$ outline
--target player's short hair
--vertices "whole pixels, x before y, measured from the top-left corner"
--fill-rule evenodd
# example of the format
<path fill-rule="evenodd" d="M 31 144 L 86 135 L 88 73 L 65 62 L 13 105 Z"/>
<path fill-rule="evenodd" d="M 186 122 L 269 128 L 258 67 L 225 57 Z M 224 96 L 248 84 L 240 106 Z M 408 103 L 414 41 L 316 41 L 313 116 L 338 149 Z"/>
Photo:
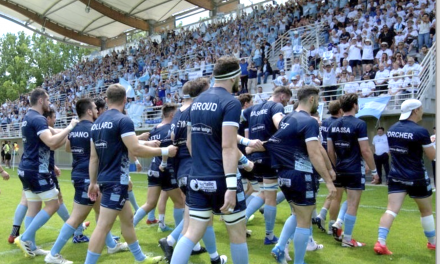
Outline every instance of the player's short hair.
<path fill-rule="evenodd" d="M 377 131 L 380 130 L 385 131 L 384 127 L 379 127 L 378 126 Z"/>
<path fill-rule="evenodd" d="M 175 104 L 167 103 L 165 103 L 162 107 L 162 115 L 164 118 L 168 118 L 170 115 L 170 114 L 174 113 L 175 110 L 176 112 L 177 106 Z"/>
<path fill-rule="evenodd" d="M 213 74 L 214 77 L 219 76 L 223 76 L 223 78 L 227 78 L 226 75 L 231 74 L 239 70 L 240 70 L 239 60 L 236 57 L 232 56 L 221 56 L 214 65 Z"/>
<path fill-rule="evenodd" d="M 290 97 L 292 97 L 292 92 L 289 87 L 285 86 L 279 86 L 275 88 L 273 92 L 272 96 L 277 96 L 281 94 L 284 94 Z"/>
<path fill-rule="evenodd" d="M 334 101 L 330 101 L 328 105 L 328 109 L 331 115 L 336 115 L 338 114 L 340 109 L 341 109 L 341 104 L 339 100 L 332 100 Z"/>
<path fill-rule="evenodd" d="M 192 81 L 189 81 L 185 82 L 185 83 L 182 88 L 182 91 L 183 95 L 189 95 L 190 93 L 191 88 L 192 84 Z"/>
<path fill-rule="evenodd" d="M 193 82 L 195 83 L 191 87 L 189 94 L 192 97 L 196 97 L 208 89 L 209 89 L 210 85 L 210 84 L 207 78 L 203 77 L 197 77 Z"/>
<path fill-rule="evenodd" d="M 240 102 L 242 107 L 246 104 L 244 103 L 248 103 L 252 101 L 252 95 L 248 93 L 244 93 L 246 94 L 240 94 L 238 98 L 238 99 Z"/>
<path fill-rule="evenodd" d="M 89 98 L 81 98 L 83 99 L 79 99 L 76 104 L 76 110 L 79 118 L 81 118 L 86 114 L 87 110 L 92 110 L 93 108 L 92 102 L 94 102 Z"/>
<path fill-rule="evenodd" d="M 52 118 L 53 116 L 54 114 L 55 116 L 56 112 L 54 109 L 55 108 L 49 107 L 49 110 L 44 112 L 43 115 L 46 119 L 48 117 Z"/>
<path fill-rule="evenodd" d="M 122 85 L 118 84 L 113 84 L 109 86 L 106 92 L 107 99 L 109 104 L 119 104 L 117 105 L 123 104 L 124 100 L 126 97 L 126 91 L 124 87 Z"/>
<path fill-rule="evenodd" d="M 102 108 L 106 108 L 105 107 L 106 104 L 104 99 L 100 98 L 99 98 L 95 100 L 95 104 L 98 110 Z"/>
<path fill-rule="evenodd" d="M 30 96 L 30 102 L 31 106 L 32 106 L 36 105 L 39 99 L 43 97 L 44 98 L 46 98 L 48 96 L 45 90 L 41 88 L 35 88 L 32 92 Z"/>
<path fill-rule="evenodd" d="M 345 112 L 348 112 L 352 110 L 354 106 L 354 104 L 358 104 L 358 95 L 354 93 L 348 93 L 350 94 L 345 94 L 343 95 L 339 98 L 342 110 Z"/>
<path fill-rule="evenodd" d="M 311 86 L 305 86 L 301 88 L 300 88 L 297 93 L 297 97 L 299 102 L 306 100 L 311 96 L 319 95 L 319 89 L 315 87 Z"/>

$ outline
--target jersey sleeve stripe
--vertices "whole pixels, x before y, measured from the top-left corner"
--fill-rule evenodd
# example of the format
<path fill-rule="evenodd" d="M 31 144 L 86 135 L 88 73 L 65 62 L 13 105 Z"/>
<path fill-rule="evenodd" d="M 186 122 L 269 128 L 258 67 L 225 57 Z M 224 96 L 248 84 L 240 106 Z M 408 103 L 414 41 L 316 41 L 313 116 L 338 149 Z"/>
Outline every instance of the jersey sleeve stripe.
<path fill-rule="evenodd" d="M 224 122 L 223 121 L 222 126 L 232 126 L 239 127 L 239 124 L 236 122 Z"/>
<path fill-rule="evenodd" d="M 135 132 L 126 132 L 128 133 L 121 134 L 121 138 L 128 137 L 126 136 L 136 135 Z"/>
<path fill-rule="evenodd" d="M 332 141 L 332 138 L 328 137 L 327 136 L 327 141 Z"/>
<path fill-rule="evenodd" d="M 368 137 L 362 137 L 364 138 L 359 138 L 358 141 L 363 141 L 368 140 Z"/>
<path fill-rule="evenodd" d="M 435 143 L 434 142 L 426 145 L 422 145 L 423 148 L 427 148 L 433 146 L 435 146 Z"/>
<path fill-rule="evenodd" d="M 318 137 L 309 137 L 311 138 L 307 138 L 306 137 L 305 142 L 314 141 L 318 141 Z"/>
<path fill-rule="evenodd" d="M 37 136 L 39 136 L 43 133 L 47 131 L 51 131 L 48 129 L 44 129 L 42 130 L 41 130 L 37 132 Z"/>

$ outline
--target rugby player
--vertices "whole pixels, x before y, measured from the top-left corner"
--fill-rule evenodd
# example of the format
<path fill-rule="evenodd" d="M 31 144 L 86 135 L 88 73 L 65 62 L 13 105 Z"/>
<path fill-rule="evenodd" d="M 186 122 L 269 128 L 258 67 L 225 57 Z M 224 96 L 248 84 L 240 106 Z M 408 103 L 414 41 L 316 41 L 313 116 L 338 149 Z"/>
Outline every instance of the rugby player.
<path fill-rule="evenodd" d="M 91 237 L 85 263 L 89 264 L 97 262 L 105 242 L 105 237 L 109 232 L 117 216 L 119 216 L 122 234 L 137 262 L 152 263 L 159 263 L 163 257 L 146 257 L 140 247 L 133 226 L 133 215 L 128 198 L 129 168 L 129 151 L 133 156 L 146 157 L 152 157 L 160 155 L 167 156 L 174 156 L 177 149 L 173 145 L 166 148 L 154 148 L 140 145 L 134 131 L 134 125 L 131 119 L 122 113 L 127 99 L 124 87 L 118 84 L 113 84 L 107 90 L 107 98 L 108 110 L 99 116 L 91 128 L 91 137 L 89 170 L 90 182 L 88 196 L 92 201 L 96 201 L 101 192 L 100 213 L 96 227 Z"/>
<path fill-rule="evenodd" d="M 335 164 L 336 176 L 334 183 L 337 189 L 337 193 L 335 201 L 331 203 L 330 212 L 330 218 L 335 219 L 345 189 L 347 193 L 347 211 L 344 218 L 345 228 L 343 238 L 342 235 L 342 228 L 338 221 L 333 225 L 332 228 L 334 238 L 341 243 L 342 247 L 361 247 L 366 245 L 351 238 L 356 220 L 357 212 L 362 192 L 365 188 L 365 170 L 364 159 L 367 164 L 375 181 L 377 181 L 378 177 L 372 153 L 369 144 L 367 133 L 367 127 L 365 121 L 356 118 L 355 115 L 359 109 L 357 94 L 346 94 L 340 97 L 341 107 L 344 113 L 342 117 L 334 121 L 328 129 L 327 146 L 328 155 L 332 163 Z"/>
<path fill-rule="evenodd" d="M 390 255 L 393 253 L 386 247 L 386 240 L 389 232 L 394 220 L 399 212 L 406 196 L 407 195 L 415 201 L 419 209 L 421 216 L 421 222 L 424 233 L 428 240 L 427 248 L 431 250 L 436 250 L 436 239 L 435 222 L 432 210 L 432 186 L 427 172 L 424 165 L 423 154 L 425 154 L 428 159 L 433 160 L 436 156 L 434 145 L 431 141 L 428 131 L 416 123 L 422 121 L 423 111 L 423 107 L 421 101 L 414 99 L 410 99 L 403 102 L 401 106 L 401 114 L 398 122 L 389 128 L 387 135 L 392 161 L 389 175 L 388 190 L 388 202 L 387 209 L 380 220 L 378 235 L 378 240 L 374 246 L 374 250 L 377 254 L 384 255 Z"/>

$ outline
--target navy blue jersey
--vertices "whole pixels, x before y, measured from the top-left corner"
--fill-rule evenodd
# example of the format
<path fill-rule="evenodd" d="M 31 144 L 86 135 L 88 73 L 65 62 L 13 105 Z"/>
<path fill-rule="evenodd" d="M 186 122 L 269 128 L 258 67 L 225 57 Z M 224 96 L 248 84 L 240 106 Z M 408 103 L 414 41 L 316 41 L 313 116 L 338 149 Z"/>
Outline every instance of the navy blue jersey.
<path fill-rule="evenodd" d="M 52 150 L 50 150 L 49 166 L 49 170 L 50 172 L 54 171 L 55 164 L 54 155 L 54 151 Z"/>
<path fill-rule="evenodd" d="M 241 118 L 237 134 L 245 138 L 245 130 L 249 129 L 248 128 L 248 122 Z M 246 146 L 239 144 L 238 143 L 238 147 L 240 151 L 244 154 L 246 154 L 245 151 Z M 245 110 L 242 110 L 242 114 L 243 116 L 243 111 Z"/>
<path fill-rule="evenodd" d="M 343 174 L 365 174 L 365 169 L 360 148 L 359 141 L 368 140 L 367 131 L 367 126 L 365 122 L 353 116 L 344 116 L 334 121 L 329 128 L 327 140 L 332 140 L 337 157 L 336 166 L 336 172 Z"/>
<path fill-rule="evenodd" d="M 330 126 L 334 121 L 338 119 L 338 118 L 332 116 L 322 121 L 320 128 L 321 135 L 322 141 L 322 145 L 326 151 L 327 149 L 327 144 L 328 130 Z"/>
<path fill-rule="evenodd" d="M 73 130 L 69 133 L 68 138 L 70 142 L 71 151 L 73 159 L 72 164 L 72 170 L 71 174 L 72 180 L 82 180 L 89 179 L 89 171 L 90 149 L 90 142 L 92 122 L 87 120 L 83 120 L 77 124 Z"/>
<path fill-rule="evenodd" d="M 167 147 L 172 144 L 171 137 L 171 124 L 165 124 L 159 127 L 157 126 L 150 131 L 150 135 L 149 140 L 159 140 L 160 142 L 160 147 Z M 150 164 L 150 170 L 157 171 L 159 171 L 159 167 L 162 161 L 162 156 L 157 156 L 152 159 L 152 161 Z M 168 167 L 171 167 L 173 162 L 171 158 L 168 158 L 167 163 L 169 164 Z"/>
<path fill-rule="evenodd" d="M 248 122 L 249 134 L 249 139 L 258 139 L 262 141 L 266 141 L 278 130 L 273 123 L 272 117 L 277 114 L 284 114 L 284 106 L 280 103 L 276 103 L 272 101 L 266 101 L 266 102 L 259 104 L 253 106 L 243 111 L 242 115 L 242 119 Z M 255 152 L 250 155 L 250 159 L 266 165 L 270 165 L 270 158 L 268 152 Z"/>
<path fill-rule="evenodd" d="M 319 123 L 306 112 L 302 111 L 298 112 L 294 111 L 281 119 L 279 129 L 264 145 L 271 157 L 272 164 L 272 168 L 281 169 L 294 170 L 309 173 L 314 173 L 313 167 L 308 155 L 306 142 L 314 140 L 318 140 L 319 132 Z"/>
<path fill-rule="evenodd" d="M 190 117 L 191 123 L 191 144 L 193 160 L 192 171 L 191 176 L 213 176 L 224 177 L 223 161 L 222 156 L 222 126 L 234 126 L 238 128 L 240 119 L 241 105 L 239 101 L 235 98 L 225 89 L 221 87 L 212 87 L 197 97 L 191 107 Z"/>
<path fill-rule="evenodd" d="M 187 123 L 189 122 L 190 116 L 190 110 L 191 106 L 182 111 L 179 109 L 175 112 L 174 117 L 171 123 L 171 130 L 174 134 L 174 140 L 173 145 L 178 147 L 178 152 L 177 150 L 176 158 L 183 158 L 190 157 L 190 154 L 188 149 L 186 145 L 187 137 Z"/>
<path fill-rule="evenodd" d="M 122 140 L 123 137 L 135 135 L 134 125 L 131 119 L 114 108 L 103 113 L 94 123 L 91 128 L 91 139 L 94 144 L 99 159 L 98 180 L 98 184 L 107 183 L 119 183 L 123 185 L 128 185 L 129 179 L 129 167 L 130 163 L 127 149 Z"/>
<path fill-rule="evenodd" d="M 430 136 L 427 130 L 424 128 L 411 121 L 404 120 L 398 122 L 389 128 L 387 133 L 389 148 L 390 146 L 391 160 L 391 169 L 389 175 L 390 177 L 404 181 L 414 181 L 427 179 L 428 176 L 424 166 L 423 153 L 423 148 L 433 146 L 434 143 L 431 143 Z"/>
<path fill-rule="evenodd" d="M 39 137 L 42 133 L 49 130 L 47 123 L 47 119 L 42 115 L 36 111 L 31 108 L 26 114 L 23 120 L 22 126 L 21 131 L 22 129 L 23 145 L 24 149 L 23 153 L 22 158 L 19 165 L 19 170 L 23 170 L 32 171 L 40 173 L 49 173 L 50 153 L 50 148 L 44 144 L 44 143 Z"/>

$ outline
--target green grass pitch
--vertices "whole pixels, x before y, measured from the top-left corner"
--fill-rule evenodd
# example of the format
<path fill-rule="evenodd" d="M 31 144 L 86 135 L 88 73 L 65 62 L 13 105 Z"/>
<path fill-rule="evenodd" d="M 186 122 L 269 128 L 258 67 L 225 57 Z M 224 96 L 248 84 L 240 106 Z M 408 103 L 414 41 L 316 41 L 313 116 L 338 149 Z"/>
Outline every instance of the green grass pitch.
<path fill-rule="evenodd" d="M 389 263 L 410 264 L 421 263 L 426 264 L 435 263 L 435 252 L 426 248 L 427 241 L 424 235 L 420 222 L 420 215 L 414 202 L 408 197 L 393 225 L 387 242 L 390 250 L 395 254 L 391 256 L 379 256 L 374 253 L 373 246 L 377 239 L 377 231 L 381 215 L 385 212 L 387 201 L 387 188 L 382 186 L 368 186 L 363 194 L 353 237 L 358 240 L 367 243 L 366 247 L 360 248 L 343 248 L 330 236 L 315 228 L 313 233 L 316 241 L 325 245 L 323 250 L 312 252 L 307 252 L 305 260 L 308 264 L 317 263 L 321 264 L 370 263 Z M 21 196 L 21 183 L 17 176 L 17 171 L 7 170 L 11 176 L 10 181 L 1 181 L 0 207 L 1 211 L 0 226 L 0 263 L 44 263 L 44 258 L 40 256 L 33 259 L 25 258 L 23 253 L 14 245 L 8 244 L 7 239 L 11 230 L 14 212 Z M 276 263 L 270 254 L 272 247 L 263 245 L 265 230 L 263 217 L 258 211 L 253 221 L 248 225 L 248 229 L 253 230 L 252 237 L 248 238 L 249 258 L 249 263 L 256 264 Z M 144 219 L 136 229 L 142 249 L 146 252 L 158 255 L 162 253 L 156 242 L 169 233 L 157 233 L 157 227 L 147 227 Z M 51 248 L 63 223 L 56 213 L 43 228 L 37 232 L 37 244 L 47 250 Z M 219 221 L 219 217 L 215 217 L 214 225 L 217 239 L 217 249 L 220 254 L 228 255 L 228 263 L 232 263 L 228 241 L 224 224 Z M 68 242 L 61 253 L 66 259 L 71 260 L 75 263 L 84 263 L 87 250 L 87 244 L 75 244 Z M 70 182 L 70 170 L 63 170 L 60 182 L 65 203 L 70 212 L 72 207 L 73 197 L 73 188 Z M 145 202 L 147 189 L 147 177 L 143 174 L 132 174 L 132 179 L 134 183 L 134 191 L 139 205 Z M 108 255 L 104 249 L 99 263 L 134 263 L 134 259 L 130 252 Z M 290 212 L 288 204 L 284 202 L 278 206 L 275 234 L 279 236 L 283 224 Z M 197 256 L 191 257 L 190 263 L 197 264 L 210 264 L 208 253 Z M 166 219 L 167 225 L 174 226 L 172 201 L 168 201 Z M 322 186 L 318 199 L 317 206 L 319 212 L 326 195 L 325 185 Z M 91 221 L 91 226 L 84 232 L 90 236 L 95 226 L 93 211 L 86 220 Z M 111 232 L 115 235 L 120 235 L 120 222 L 116 222 Z M 293 258 L 293 244 L 290 253 Z"/>

